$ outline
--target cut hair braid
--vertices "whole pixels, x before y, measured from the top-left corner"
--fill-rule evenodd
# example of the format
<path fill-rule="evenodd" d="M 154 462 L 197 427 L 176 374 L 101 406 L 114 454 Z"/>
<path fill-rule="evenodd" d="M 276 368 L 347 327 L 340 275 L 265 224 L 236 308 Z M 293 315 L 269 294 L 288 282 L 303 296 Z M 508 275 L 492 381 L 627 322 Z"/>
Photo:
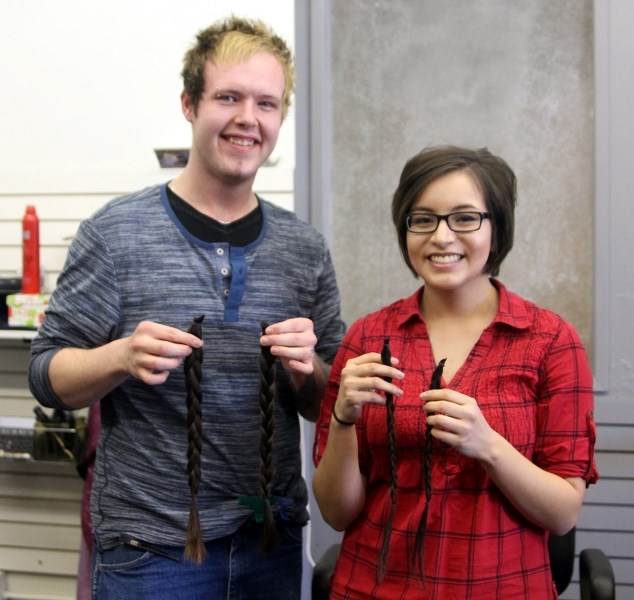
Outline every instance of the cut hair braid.
<path fill-rule="evenodd" d="M 388 444 L 390 475 L 390 487 L 391 509 L 385 527 L 378 571 L 378 582 L 382 581 L 385 574 L 391 534 L 396 507 L 397 485 L 397 477 L 396 462 L 397 458 L 395 434 L 394 419 L 394 406 L 393 395 L 390 393 L 386 393 L 386 413 Z M 381 354 L 381 360 L 384 365 L 391 366 L 391 353 L 389 343 L 389 339 L 385 337 Z M 385 381 L 391 382 L 391 378 L 386 376 Z"/>
<path fill-rule="evenodd" d="M 271 494 L 275 473 L 275 467 L 273 458 L 275 393 L 275 358 L 272 354 L 269 346 L 262 346 L 260 356 L 260 474 L 259 478 L 260 486 L 260 496 L 264 504 L 264 518 L 262 538 L 260 544 L 261 552 L 269 553 L 277 547 L 278 539 L 276 526 L 271 505 Z M 261 322 L 263 335 L 268 326 L 267 322 Z"/>
<path fill-rule="evenodd" d="M 423 574 L 423 558 L 424 554 L 423 549 L 426 530 L 428 513 L 432 490 L 432 441 L 431 426 L 427 425 L 425 435 L 425 492 L 426 502 L 416 534 L 414 549 L 414 559 L 419 573 Z M 441 359 L 433 372 L 430 385 L 430 389 L 440 389 L 442 376 L 446 358 Z"/>
<path fill-rule="evenodd" d="M 191 354 L 184 359 L 184 370 L 186 389 L 187 413 L 187 437 L 188 441 L 187 458 L 187 471 L 191 497 L 189 520 L 185 550 L 185 558 L 197 564 L 201 564 L 206 554 L 201 532 L 200 521 L 197 503 L 197 496 L 201 475 L 202 429 L 202 369 L 203 353 L 202 348 L 193 348 Z M 202 339 L 202 323 L 204 315 L 194 318 L 188 332 Z"/>

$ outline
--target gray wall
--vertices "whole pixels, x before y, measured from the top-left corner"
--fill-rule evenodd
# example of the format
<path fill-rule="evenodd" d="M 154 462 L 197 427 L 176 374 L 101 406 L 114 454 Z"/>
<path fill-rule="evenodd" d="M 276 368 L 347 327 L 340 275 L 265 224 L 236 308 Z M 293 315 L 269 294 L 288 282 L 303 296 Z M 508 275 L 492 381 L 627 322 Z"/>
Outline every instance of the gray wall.
<path fill-rule="evenodd" d="M 450 1 L 392 0 L 386 3 L 363 0 L 332 0 L 332 5 L 333 251 L 344 294 L 345 317 L 354 319 L 412 290 L 419 284 L 405 270 L 397 248 L 389 210 L 391 197 L 406 159 L 427 145 L 450 143 L 488 148 L 506 159 L 518 175 L 519 197 L 515 248 L 503 266 L 500 279 L 515 291 L 561 313 L 574 323 L 585 341 L 590 343 L 591 331 L 593 160 L 593 103 L 592 0 L 538 0 L 510 3 L 506 0 Z"/>
<path fill-rule="evenodd" d="M 531 0 L 511 3 L 505 0 L 297 0 L 310 14 L 310 136 L 306 143 L 309 216 L 329 236 L 342 292 L 345 318 L 350 321 L 413 290 L 418 284 L 402 264 L 390 220 L 389 203 L 405 160 L 426 145 L 448 143 L 487 147 L 506 158 L 518 175 L 519 201 L 515 247 L 503 267 L 500 279 L 515 291 L 559 312 L 577 327 L 592 357 L 596 376 L 597 458 L 602 480 L 588 492 L 578 527 L 577 548 L 600 547 L 609 555 L 616 573 L 618 598 L 634 598 L 634 323 L 634 235 L 631 229 L 634 151 L 634 37 L 634 4 L 629 0 Z M 314 509 L 311 547 L 316 558 L 336 536 L 323 523 Z M 575 582 L 562 598 L 580 597 Z"/>

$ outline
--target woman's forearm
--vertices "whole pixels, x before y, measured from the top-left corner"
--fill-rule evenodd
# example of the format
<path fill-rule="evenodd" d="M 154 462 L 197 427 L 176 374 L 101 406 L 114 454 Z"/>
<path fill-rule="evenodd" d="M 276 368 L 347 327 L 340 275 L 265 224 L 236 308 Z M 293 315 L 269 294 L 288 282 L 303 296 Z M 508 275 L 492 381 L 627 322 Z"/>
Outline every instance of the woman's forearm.
<path fill-rule="evenodd" d="M 322 458 L 316 470 L 313 481 L 313 490 L 324 520 L 337 531 L 343 531 L 356 519 L 363 509 L 365 502 L 365 480 L 359 469 L 356 431 L 354 426 L 349 427 L 337 423 L 331 419 L 327 445 Z"/>
<path fill-rule="evenodd" d="M 576 524 L 585 493 L 585 482 L 580 478 L 566 479 L 545 471 L 522 455 L 506 440 L 497 433 L 497 438 L 488 455 L 482 461 L 483 466 L 496 485 L 522 515 L 534 524 L 558 535 L 562 535 L 568 531 Z"/>

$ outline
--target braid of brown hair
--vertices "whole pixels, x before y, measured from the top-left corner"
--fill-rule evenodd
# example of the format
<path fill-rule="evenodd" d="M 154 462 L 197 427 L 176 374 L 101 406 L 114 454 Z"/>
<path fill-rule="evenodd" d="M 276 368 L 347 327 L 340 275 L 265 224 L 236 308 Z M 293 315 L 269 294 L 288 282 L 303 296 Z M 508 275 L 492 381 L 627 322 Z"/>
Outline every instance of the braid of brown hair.
<path fill-rule="evenodd" d="M 378 582 L 382 581 L 385 574 L 389 546 L 396 507 L 397 483 L 396 458 L 396 446 L 394 420 L 394 408 L 393 395 L 390 393 L 386 393 L 386 410 L 388 445 L 390 474 L 391 480 L 390 486 L 391 508 L 385 527 L 382 547 L 378 571 Z M 381 360 L 384 365 L 391 366 L 391 353 L 389 343 L 389 338 L 385 338 L 381 354 Z M 387 377 L 384 379 L 391 383 L 391 378 Z"/>
<path fill-rule="evenodd" d="M 431 461 L 432 453 L 432 441 L 431 426 L 427 425 L 425 435 L 425 494 L 426 500 L 425 505 L 417 531 L 415 539 L 414 554 L 414 558 L 419 572 L 423 573 L 423 551 L 424 539 L 426 531 L 429 505 L 431 500 L 432 486 L 432 465 Z M 442 376 L 446 358 L 441 359 L 433 372 L 430 384 L 430 389 L 440 389 Z"/>
<path fill-rule="evenodd" d="M 263 532 L 260 546 L 261 552 L 268 553 L 277 548 L 278 540 L 277 531 L 271 505 L 271 493 L 275 472 L 275 467 L 273 459 L 275 379 L 275 358 L 272 354 L 269 346 L 262 346 L 260 356 L 260 492 L 260 496 L 264 503 L 264 513 Z M 263 335 L 268 326 L 267 322 L 261 322 Z"/>
<path fill-rule="evenodd" d="M 185 550 L 185 558 L 197 564 L 201 564 L 206 554 L 201 531 L 197 500 L 197 496 L 201 474 L 202 430 L 202 367 L 203 353 L 202 348 L 193 348 L 191 354 L 184 359 L 184 370 L 186 389 L 187 413 L 187 437 L 188 441 L 187 460 L 187 471 L 191 497 L 189 520 Z M 202 323 L 204 315 L 194 318 L 188 332 L 202 339 Z"/>

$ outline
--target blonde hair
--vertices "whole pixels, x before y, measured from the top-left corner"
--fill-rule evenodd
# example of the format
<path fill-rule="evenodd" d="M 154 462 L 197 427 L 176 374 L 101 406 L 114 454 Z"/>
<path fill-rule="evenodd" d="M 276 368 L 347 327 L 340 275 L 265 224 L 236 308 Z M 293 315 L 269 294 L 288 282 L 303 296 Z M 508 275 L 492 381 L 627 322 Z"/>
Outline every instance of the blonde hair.
<path fill-rule="evenodd" d="M 292 53 L 285 41 L 280 37 L 264 22 L 231 16 L 225 20 L 217 22 L 197 33 L 195 44 L 185 53 L 181 74 L 185 92 L 189 97 L 193 105 L 197 107 L 205 88 L 204 70 L 206 62 L 229 65 L 244 61 L 258 52 L 271 53 L 279 62 L 284 72 L 285 86 L 282 101 L 282 119 L 286 117 L 291 104 L 291 98 L 295 85 L 295 69 Z"/>

